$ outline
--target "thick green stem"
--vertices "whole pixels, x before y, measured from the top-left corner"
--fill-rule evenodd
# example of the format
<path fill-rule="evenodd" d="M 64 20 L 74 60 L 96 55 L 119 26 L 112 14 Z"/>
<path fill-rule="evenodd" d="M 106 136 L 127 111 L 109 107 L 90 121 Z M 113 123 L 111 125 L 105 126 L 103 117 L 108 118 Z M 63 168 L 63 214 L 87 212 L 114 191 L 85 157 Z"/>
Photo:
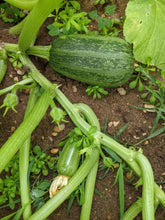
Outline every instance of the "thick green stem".
<path fill-rule="evenodd" d="M 27 220 L 33 220 L 44 219 L 50 215 L 53 211 L 63 203 L 74 190 L 75 190 L 88 174 L 89 172 L 96 162 L 97 158 L 98 151 L 95 147 L 95 149 L 93 149 L 92 154 L 87 157 L 71 179 L 69 181 L 68 185 L 67 185 L 64 187 L 55 195 L 44 205 Z"/>
<path fill-rule="evenodd" d="M 6 73 L 7 69 L 7 60 L 1 59 L 0 60 L 0 83 L 1 83 Z"/>
<path fill-rule="evenodd" d="M 39 0 L 5 0 L 6 2 L 20 9 L 29 10 L 31 10 L 37 2 Z"/>
<path fill-rule="evenodd" d="M 31 55 L 35 56 L 40 57 L 49 61 L 49 53 L 51 46 L 52 45 L 47 45 L 49 46 L 33 46 L 27 49 L 26 53 L 27 55 Z M 15 53 L 22 53 L 19 50 L 18 44 L 5 43 L 5 47 L 6 51 Z"/>
<path fill-rule="evenodd" d="M 33 79 L 46 90 L 50 92 L 51 93 L 49 94 L 54 93 L 54 88 L 55 90 L 56 85 L 54 85 L 38 71 L 34 64 L 33 64 L 27 55 L 23 54 L 21 54 L 20 57 L 21 62 L 26 66 L 30 68 L 30 74 Z"/>
<path fill-rule="evenodd" d="M 33 46 L 28 49 L 27 52 L 28 55 L 31 55 L 43 58 L 49 61 L 49 53 L 51 46 L 51 45 L 47 46 Z"/>
<path fill-rule="evenodd" d="M 85 219 L 86 220 L 90 219 L 90 216 L 92 204 L 94 191 L 96 179 L 98 167 L 99 157 L 99 151 L 98 153 L 96 162 L 91 170 L 88 175 L 86 179 L 85 189 L 84 202 L 82 206 L 81 211 L 80 219 L 83 220 Z M 81 115 L 81 112 L 91 126 L 96 126 L 99 131 L 100 131 L 100 125 L 98 120 L 95 114 L 92 109 L 88 106 L 82 103 L 78 103 L 80 104 L 75 104 L 74 106 L 79 109 Z"/>
<path fill-rule="evenodd" d="M 29 78 L 26 79 L 21 81 L 16 83 L 17 84 L 14 84 L 8 87 L 1 90 L 0 91 L 0 95 L 2 95 L 6 93 L 11 91 L 15 86 L 17 86 L 22 85 L 20 86 L 25 85 L 31 83 L 35 82 L 34 81 L 33 79 Z"/>
<path fill-rule="evenodd" d="M 5 143 L 1 148 L 0 151 L 0 174 L 7 164 L 19 149 L 25 141 L 31 134 L 33 131 L 37 126 L 41 120 L 49 106 L 49 101 L 50 93 L 46 91 L 45 91 L 39 99 L 35 106 L 31 112 L 27 117 L 16 130 L 13 134 Z"/>
<path fill-rule="evenodd" d="M 140 198 L 130 206 L 128 210 L 127 208 L 127 211 L 124 213 L 123 220 L 133 220 L 142 210 L 142 198 Z"/>
<path fill-rule="evenodd" d="M 96 157 L 97 159 L 94 165 L 91 170 L 86 179 L 85 189 L 84 202 L 82 206 L 81 211 L 80 220 L 82 220 L 86 219 L 86 220 L 90 219 L 90 215 L 92 206 L 93 197 L 95 186 L 96 179 L 98 167 L 99 157 L 99 151 L 97 156 L 96 154 Z"/>
<path fill-rule="evenodd" d="M 77 107 L 78 111 L 78 112 L 81 116 L 81 112 L 83 114 L 88 122 L 91 126 L 96 126 L 98 131 L 100 131 L 100 125 L 98 119 L 92 109 L 87 105 L 83 103 L 77 103 L 79 104 L 74 104 L 75 108 L 76 106 L 75 110 L 75 112 Z"/>
<path fill-rule="evenodd" d="M 0 47 L 0 83 L 1 83 L 6 73 L 7 69 L 7 58 L 6 51 Z"/>
<path fill-rule="evenodd" d="M 136 152 L 134 155 L 134 159 L 136 160 L 140 167 L 142 172 L 142 179 L 143 183 L 142 194 L 142 212 L 143 220 L 149 220 L 147 219 L 154 220 L 154 178 L 151 165 L 150 164 L 148 160 L 142 153 Z"/>
<path fill-rule="evenodd" d="M 31 204 L 29 188 L 28 181 L 28 177 L 27 172 L 28 174 L 29 160 L 29 155 L 31 139 L 32 138 L 28 137 L 20 149 L 19 154 L 19 168 L 20 184 L 20 188 L 21 202 L 23 210 L 23 219 L 28 219 L 31 215 Z M 38 87 L 31 89 L 30 95 L 26 110 L 25 114 L 24 119 L 25 120 L 32 110 L 38 98 L 37 97 L 35 94 L 38 90 Z"/>
<path fill-rule="evenodd" d="M 17 24 L 13 26 L 9 29 L 9 34 L 20 34 L 28 17 L 26 16 L 22 21 Z"/>
<path fill-rule="evenodd" d="M 165 194 L 163 190 L 155 183 L 154 184 L 154 189 L 155 199 L 157 199 L 163 206 L 165 209 Z"/>
<path fill-rule="evenodd" d="M 124 220 L 131 220 L 135 219 L 135 218 L 142 210 L 142 198 L 138 198 L 138 200 L 131 205 L 126 211 L 124 214 L 123 219 Z M 157 198 L 155 201 L 155 212 L 159 204 L 159 200 Z"/>
<path fill-rule="evenodd" d="M 28 19 L 26 19 L 24 26 L 19 37 L 18 43 L 20 48 L 21 52 L 24 52 L 34 44 L 39 29 L 49 15 L 53 10 L 58 8 L 62 0 L 55 0 L 57 1 L 51 0 L 46 0 L 48 1 L 42 0 L 38 0 L 33 9 L 28 15 Z"/>

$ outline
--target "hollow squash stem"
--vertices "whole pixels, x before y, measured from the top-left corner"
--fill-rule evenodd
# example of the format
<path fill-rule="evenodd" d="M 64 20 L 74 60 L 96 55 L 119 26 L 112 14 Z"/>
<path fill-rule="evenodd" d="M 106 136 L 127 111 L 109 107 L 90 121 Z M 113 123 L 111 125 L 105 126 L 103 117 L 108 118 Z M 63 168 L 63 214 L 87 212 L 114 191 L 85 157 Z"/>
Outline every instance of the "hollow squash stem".
<path fill-rule="evenodd" d="M 26 53 L 27 55 L 31 55 L 35 56 L 40 57 L 49 61 L 49 53 L 51 46 L 52 45 L 44 46 L 40 46 L 36 45 L 38 46 L 31 46 L 31 47 L 27 49 Z M 19 50 L 18 44 L 6 43 L 5 42 L 5 47 L 6 51 L 15 53 L 22 53 Z"/>
<path fill-rule="evenodd" d="M 9 29 L 9 34 L 20 34 L 26 21 L 28 17 L 26 16 L 22 21 L 15 25 L 10 28 Z"/>
<path fill-rule="evenodd" d="M 134 158 L 137 162 L 141 168 L 142 174 L 142 180 L 143 184 L 142 189 L 142 212 L 143 220 L 148 220 L 148 219 L 152 220 L 156 219 L 154 217 L 154 178 L 152 168 L 148 160 L 142 153 L 138 152 L 137 151 L 134 155 Z"/>
<path fill-rule="evenodd" d="M 20 9 L 28 10 L 32 10 L 32 9 L 37 2 L 39 0 L 5 0 L 6 2 Z"/>
<path fill-rule="evenodd" d="M 59 4 L 63 1 L 61 0 L 55 0 L 57 1 L 51 0 L 46 0 L 48 1 L 42 0 L 38 0 L 36 4 L 34 6 L 32 10 L 28 15 L 23 28 L 19 37 L 18 43 L 20 51 L 24 53 L 24 52 L 34 44 L 39 29 L 51 12 L 55 9 L 59 8 Z"/>
<path fill-rule="evenodd" d="M 29 188 L 28 181 L 28 175 L 29 159 L 29 155 L 30 147 L 31 137 L 29 136 L 24 143 L 20 149 L 19 154 L 19 170 L 20 188 L 21 202 L 23 210 L 23 218 L 24 220 L 28 219 L 31 215 L 32 211 L 31 210 L 31 204 Z M 36 103 L 38 98 L 37 97 L 35 94 L 38 90 L 38 87 L 36 87 L 31 89 L 29 99 L 26 110 L 24 118 L 24 121 L 28 115 L 29 115 Z"/>
<path fill-rule="evenodd" d="M 135 218 L 142 210 L 142 198 L 140 198 L 142 197 L 138 198 L 138 200 L 133 203 L 125 212 L 123 218 L 123 220 L 131 220 L 135 219 Z M 155 212 L 159 204 L 159 200 L 157 198 L 155 201 Z"/>
<path fill-rule="evenodd" d="M 55 89 L 57 85 L 53 84 L 38 71 L 34 64 L 33 64 L 29 58 L 26 54 L 20 54 L 20 59 L 23 64 L 24 65 L 28 67 L 30 67 L 30 71 L 29 73 L 32 78 L 42 87 L 46 90 L 50 92 L 51 93 L 49 94 L 54 93 L 54 89 Z"/>
<path fill-rule="evenodd" d="M 34 80 L 30 78 L 26 78 L 28 79 L 25 79 L 16 83 L 17 84 L 14 84 L 1 90 L 0 91 L 0 95 L 2 95 L 6 93 L 11 91 L 16 85 L 18 86 L 22 86 L 26 85 L 30 83 L 33 83 L 34 81 Z"/>
<path fill-rule="evenodd" d="M 89 173 L 86 179 L 85 189 L 84 202 L 82 206 L 81 211 L 80 220 L 86 220 L 90 219 L 90 216 L 92 204 L 94 191 L 96 179 L 98 167 L 99 158 L 99 154 L 98 153 L 96 162 Z M 80 115 L 83 114 L 88 122 L 91 126 L 96 126 L 99 131 L 100 131 L 100 125 L 98 120 L 95 114 L 91 108 L 85 104 L 81 103 L 73 105 L 80 111 Z"/>
<path fill-rule="evenodd" d="M 31 134 L 33 131 L 38 125 L 42 118 L 45 114 L 49 106 L 49 101 L 50 93 L 47 91 L 45 91 L 41 96 L 39 99 L 31 112 L 26 118 L 9 138 L 5 143 L 0 149 L 0 174 L 2 171 L 11 159 L 20 148 L 25 141 Z M 53 94 L 51 94 L 51 97 L 53 97 Z"/>

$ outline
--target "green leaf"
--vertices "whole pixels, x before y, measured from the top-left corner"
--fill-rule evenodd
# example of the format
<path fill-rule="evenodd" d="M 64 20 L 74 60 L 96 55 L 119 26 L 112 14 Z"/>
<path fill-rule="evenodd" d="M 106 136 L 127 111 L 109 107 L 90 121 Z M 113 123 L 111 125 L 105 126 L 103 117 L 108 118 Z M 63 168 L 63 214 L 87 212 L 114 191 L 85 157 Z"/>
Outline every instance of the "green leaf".
<path fill-rule="evenodd" d="M 50 181 L 46 180 L 43 180 L 42 183 L 41 181 L 37 187 L 38 189 L 43 190 L 47 190 L 50 186 Z"/>
<path fill-rule="evenodd" d="M 0 219 L 3 220 L 8 220 L 12 218 L 10 217 L 12 217 L 17 213 L 15 212 L 13 213 L 8 215 Z"/>
<path fill-rule="evenodd" d="M 97 10 L 96 10 L 89 12 L 90 19 L 91 17 L 94 21 L 97 17 L 99 15 L 97 14 Z"/>
<path fill-rule="evenodd" d="M 52 24 L 48 25 L 47 27 L 49 30 L 49 32 L 48 32 L 50 36 L 54 36 L 59 35 L 60 32 L 59 27 L 55 26 Z"/>
<path fill-rule="evenodd" d="M 37 188 L 35 188 L 31 191 L 30 195 L 31 193 L 31 199 L 34 200 L 37 198 L 42 197 L 45 193 L 46 192 Z"/>
<path fill-rule="evenodd" d="M 16 213 L 16 214 L 13 219 L 14 220 L 19 220 L 23 212 L 23 208 L 19 209 Z"/>
<path fill-rule="evenodd" d="M 104 157 L 103 160 L 104 165 L 107 167 L 112 168 L 114 164 L 111 158 L 109 157 Z"/>
<path fill-rule="evenodd" d="M 75 127 L 74 130 L 75 134 L 81 136 L 83 135 L 81 131 L 78 127 Z"/>
<path fill-rule="evenodd" d="M 70 1 L 70 2 L 74 8 L 74 9 L 79 10 L 80 10 L 80 3 L 79 3 L 76 1 Z"/>
<path fill-rule="evenodd" d="M 108 15 L 112 15 L 115 11 L 116 7 L 115 5 L 108 5 L 105 10 L 105 11 Z"/>
<path fill-rule="evenodd" d="M 96 132 L 97 131 L 97 127 L 95 126 L 91 126 L 88 132 L 87 131 L 87 135 L 90 135 Z"/>
<path fill-rule="evenodd" d="M 156 66 L 161 69 L 165 68 L 165 43 L 164 39 L 165 33 L 165 0 L 150 0 L 146 1 L 142 0 L 129 1 L 126 10 L 126 18 L 124 26 L 124 34 L 125 38 L 129 43 L 133 43 L 133 50 L 135 58 L 139 62 L 147 64 L 148 58 L 149 56 L 151 59 L 151 65 Z"/>
<path fill-rule="evenodd" d="M 100 30 L 104 27 L 110 27 L 111 25 L 111 20 L 108 18 L 106 18 L 98 17 L 98 29 Z"/>

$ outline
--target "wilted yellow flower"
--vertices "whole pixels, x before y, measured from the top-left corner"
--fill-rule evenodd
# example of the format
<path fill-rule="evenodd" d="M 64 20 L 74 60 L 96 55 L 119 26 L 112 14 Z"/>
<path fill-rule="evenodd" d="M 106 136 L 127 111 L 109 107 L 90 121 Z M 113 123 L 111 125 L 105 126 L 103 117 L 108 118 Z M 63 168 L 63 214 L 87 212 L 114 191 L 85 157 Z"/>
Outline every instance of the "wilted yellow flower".
<path fill-rule="evenodd" d="M 67 185 L 68 183 L 68 181 L 70 177 L 62 175 L 58 175 L 53 181 L 50 187 L 49 192 L 50 198 L 52 198 L 62 187 Z"/>

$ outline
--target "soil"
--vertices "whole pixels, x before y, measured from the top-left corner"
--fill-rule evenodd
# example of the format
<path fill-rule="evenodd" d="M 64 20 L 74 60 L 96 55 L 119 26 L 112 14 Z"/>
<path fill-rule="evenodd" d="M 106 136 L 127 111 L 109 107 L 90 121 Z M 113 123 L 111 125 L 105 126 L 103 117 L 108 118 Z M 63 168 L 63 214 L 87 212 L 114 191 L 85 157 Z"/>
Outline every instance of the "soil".
<path fill-rule="evenodd" d="M 113 136 L 118 130 L 129 121 L 129 125 L 125 131 L 121 134 L 120 139 L 123 143 L 135 144 L 150 134 L 151 130 L 156 114 L 151 112 L 146 112 L 132 107 L 132 105 L 143 107 L 143 102 L 137 89 L 130 90 L 128 86 L 129 82 L 122 86 L 126 91 L 126 95 L 121 96 L 116 88 L 106 88 L 108 95 L 103 95 L 101 99 L 97 99 L 93 100 L 92 96 L 88 96 L 85 91 L 88 85 L 55 74 L 55 71 L 51 69 L 48 62 L 39 58 L 32 58 L 32 59 L 36 66 L 51 82 L 61 84 L 60 88 L 72 103 L 84 103 L 88 105 L 92 108 L 99 120 L 102 131 L 106 120 L 106 116 L 108 116 L 108 124 L 113 126 L 108 126 L 107 133 Z M 119 199 L 118 184 L 112 186 L 116 176 L 117 169 L 114 169 L 114 171 L 110 170 L 103 180 L 96 179 L 96 187 L 100 193 L 106 197 L 106 199 L 95 193 L 94 195 L 91 214 L 91 220 L 119 220 L 120 216 L 119 207 Z M 150 162 L 153 169 L 155 181 L 165 181 L 165 167 L 164 162 L 165 150 L 164 146 L 165 140 L 165 136 L 160 136 L 160 135 L 153 138 L 151 142 L 145 142 L 139 145 L 143 150 L 143 152 Z M 17 114 L 10 110 L 8 112 L 5 117 L 2 116 L 5 109 L 0 109 L 0 142 L 2 146 L 13 133 L 13 128 L 17 128 L 23 120 L 25 110 L 28 98 L 28 93 L 24 91 L 19 93 L 19 104 L 16 106 Z M 64 131 L 60 133 L 57 137 L 53 137 L 52 133 L 55 125 L 51 123 L 51 119 L 48 111 L 32 135 L 32 145 L 36 144 L 44 148 L 49 145 L 53 148 L 58 146 L 57 145 L 60 141 L 74 126 L 72 122 L 67 123 Z M 66 201 L 46 219 L 55 220 L 78 220 L 80 215 L 80 208 L 75 201 L 68 215 L 66 213 L 68 201 Z M 141 194 L 141 187 L 135 189 L 134 185 L 124 175 L 125 183 L 125 211 Z M 17 43 L 19 37 L 7 34 L 11 25 L 0 20 L 0 42 Z M 46 26 L 53 21 L 49 17 L 40 30 L 36 43 L 39 45 L 48 45 L 52 42 L 53 38 L 48 35 Z M 15 71 L 10 62 L 8 65 L 7 73 L 3 81 L 0 85 L 0 89 L 2 89 L 13 84 L 14 77 L 18 77 L 20 81 L 22 77 L 17 75 L 16 69 Z M 116 4 L 117 8 L 116 12 L 117 16 L 121 18 L 125 12 L 126 5 L 128 1 L 118 0 Z M 80 1 L 82 9 L 88 12 L 96 9 L 93 5 L 91 1 Z M 155 220 L 165 220 L 165 213 L 161 207 L 158 207 Z M 3 217 L 12 212 L 7 208 L 4 209 L 0 209 L 0 217 Z M 2 105 L 5 95 L 0 96 L 0 105 Z M 103 10 L 101 6 L 96 8 L 101 12 Z M 156 128 L 160 128 L 162 122 L 161 120 Z M 165 191 L 165 184 L 161 184 L 162 189 Z M 141 220 L 142 218 L 140 214 L 136 219 Z M 99 171 L 98 176 L 102 175 Z M 74 91 L 76 87 L 78 91 Z M 109 122 L 117 122 L 116 124 Z"/>

